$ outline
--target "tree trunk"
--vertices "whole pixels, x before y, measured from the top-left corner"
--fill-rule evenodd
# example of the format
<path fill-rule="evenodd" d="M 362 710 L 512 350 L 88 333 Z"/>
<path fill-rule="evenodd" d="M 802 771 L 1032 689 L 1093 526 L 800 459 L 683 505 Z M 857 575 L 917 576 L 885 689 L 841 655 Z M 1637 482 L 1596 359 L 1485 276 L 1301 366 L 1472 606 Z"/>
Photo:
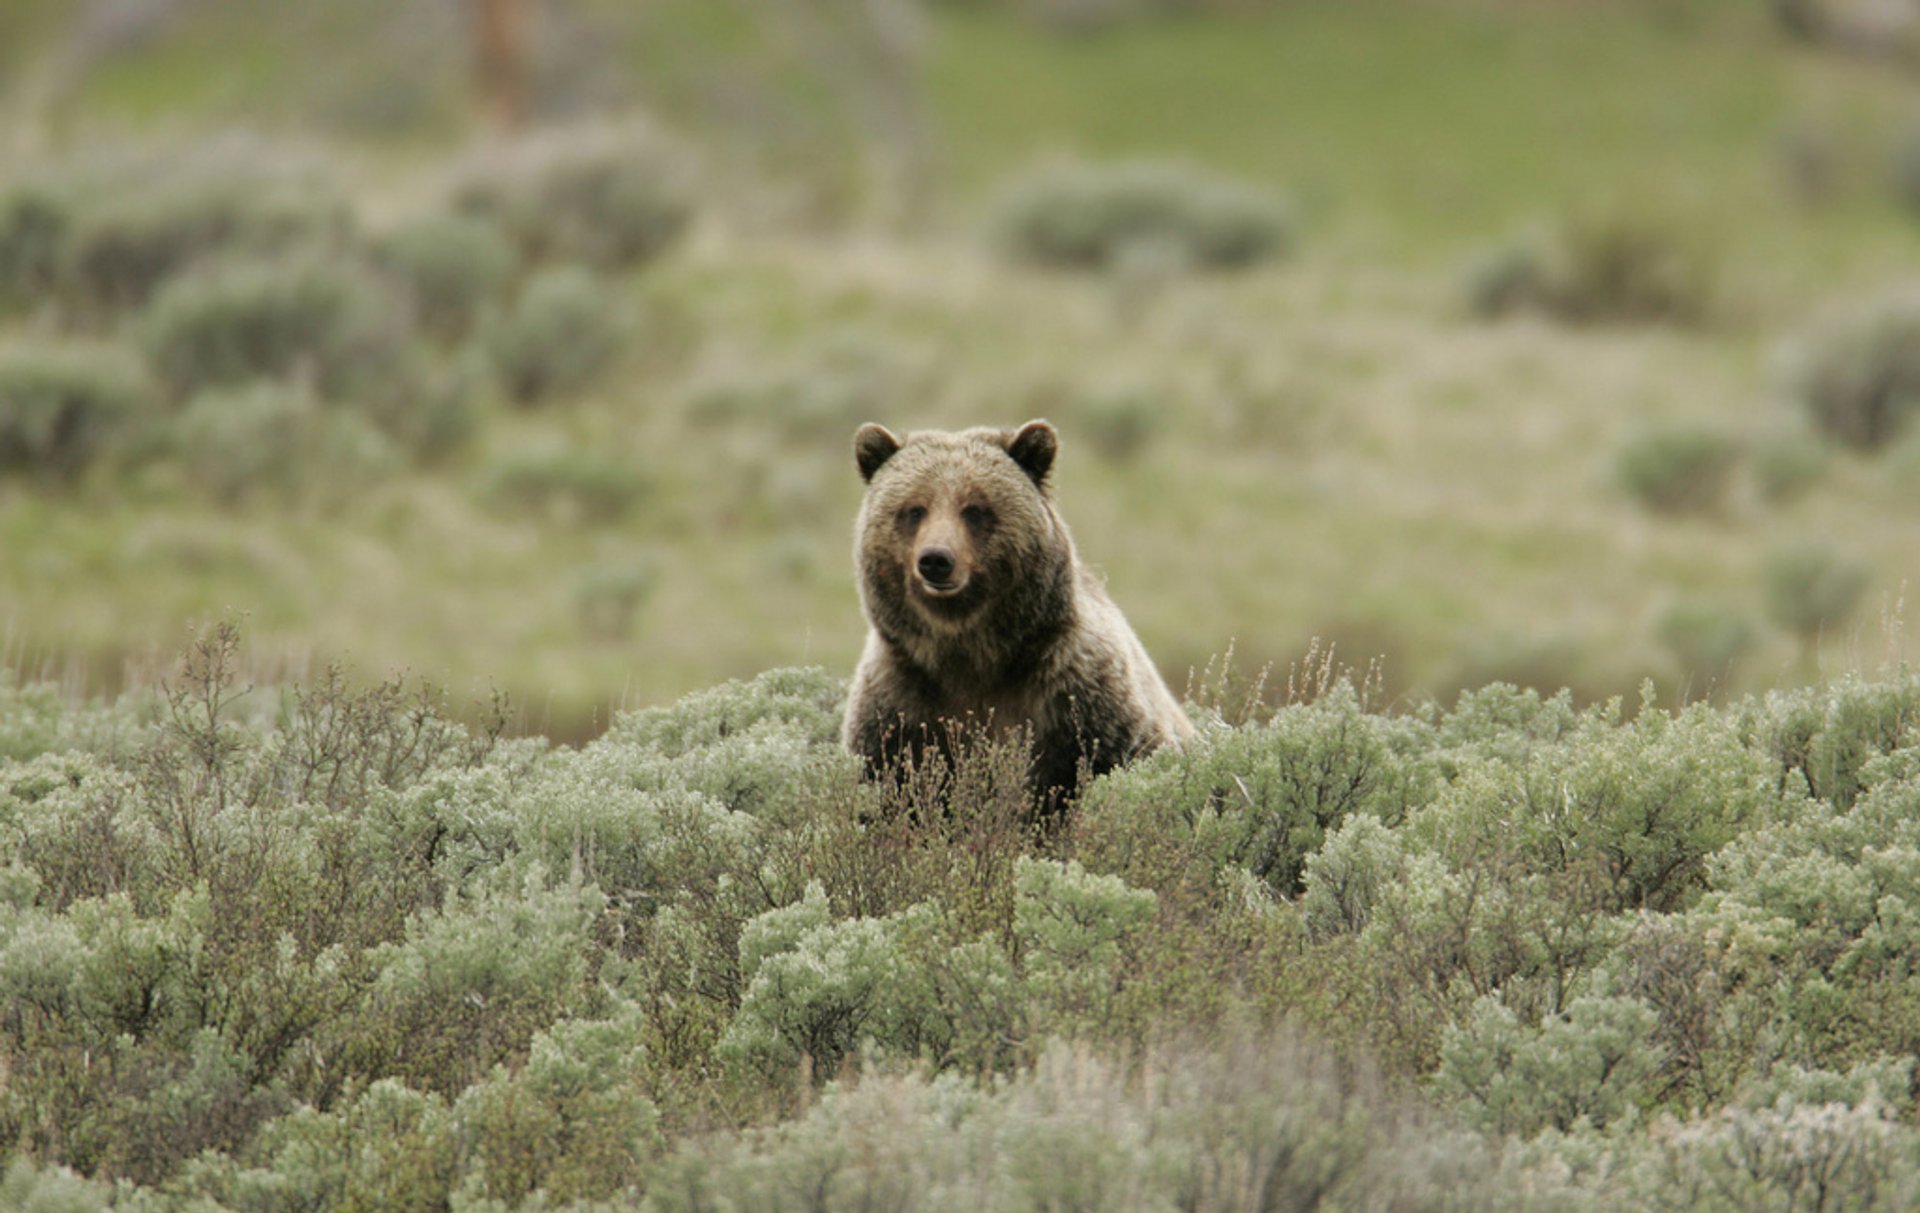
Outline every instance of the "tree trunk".
<path fill-rule="evenodd" d="M 479 107 L 483 121 L 496 132 L 512 133 L 524 127 L 528 114 L 530 49 L 528 0 L 474 0 L 474 65 Z"/>

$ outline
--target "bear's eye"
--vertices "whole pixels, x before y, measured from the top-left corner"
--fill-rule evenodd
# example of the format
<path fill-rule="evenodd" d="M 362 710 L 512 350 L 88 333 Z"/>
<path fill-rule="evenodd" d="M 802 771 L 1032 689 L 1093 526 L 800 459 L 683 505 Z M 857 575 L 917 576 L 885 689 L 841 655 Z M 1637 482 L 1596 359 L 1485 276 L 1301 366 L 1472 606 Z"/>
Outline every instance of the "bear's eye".
<path fill-rule="evenodd" d="M 910 506 L 900 510 L 897 517 L 901 526 L 908 529 L 917 528 L 927 515 L 927 510 L 920 506 Z"/>
<path fill-rule="evenodd" d="M 968 505 L 961 510 L 962 521 L 970 528 L 976 530 L 983 530 L 989 527 L 993 521 L 993 512 L 985 506 L 977 505 Z"/>

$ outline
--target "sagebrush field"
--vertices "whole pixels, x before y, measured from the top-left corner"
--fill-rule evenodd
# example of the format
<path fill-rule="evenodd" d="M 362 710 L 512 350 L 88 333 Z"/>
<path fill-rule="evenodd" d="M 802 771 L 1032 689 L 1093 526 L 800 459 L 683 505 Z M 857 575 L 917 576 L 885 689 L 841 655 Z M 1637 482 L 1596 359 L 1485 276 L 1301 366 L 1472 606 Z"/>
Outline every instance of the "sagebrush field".
<path fill-rule="evenodd" d="M 1896 1209 L 1920 1199 L 1913 1060 L 1920 1037 L 1920 681 L 1907 673 L 1675 712 L 1489 687 L 1442 711 L 1382 714 L 1363 681 L 1326 663 L 1294 671 L 1279 709 L 1250 707 L 1245 684 L 1217 674 L 1194 742 L 1097 781 L 1064 817 L 1035 827 L 1017 747 L 995 745 L 894 787 L 866 783 L 834 739 L 844 682 L 818 670 L 779 670 L 621 718 L 579 750 L 449 723 L 430 695 L 397 685 L 242 688 L 238 636 L 224 627 L 199 641 L 165 691 L 82 707 L 47 686 L 0 685 L 0 1136 L 10 1143 L 9 1208 L 223 1209 Z"/>

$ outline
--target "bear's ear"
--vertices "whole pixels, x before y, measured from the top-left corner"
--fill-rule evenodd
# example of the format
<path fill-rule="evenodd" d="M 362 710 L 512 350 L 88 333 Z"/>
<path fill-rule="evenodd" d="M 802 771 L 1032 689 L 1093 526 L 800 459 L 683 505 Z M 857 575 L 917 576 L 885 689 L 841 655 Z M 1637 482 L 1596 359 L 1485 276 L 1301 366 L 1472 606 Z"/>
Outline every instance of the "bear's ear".
<path fill-rule="evenodd" d="M 1053 426 L 1045 420 L 1033 420 L 1024 425 L 1012 436 L 1007 445 L 1008 453 L 1037 485 L 1043 486 L 1057 454 L 1058 436 Z"/>
<path fill-rule="evenodd" d="M 900 448 L 902 442 L 890 431 L 877 423 L 869 423 L 859 427 L 854 440 L 854 448 L 857 464 L 863 481 L 870 481 L 872 477 Z"/>

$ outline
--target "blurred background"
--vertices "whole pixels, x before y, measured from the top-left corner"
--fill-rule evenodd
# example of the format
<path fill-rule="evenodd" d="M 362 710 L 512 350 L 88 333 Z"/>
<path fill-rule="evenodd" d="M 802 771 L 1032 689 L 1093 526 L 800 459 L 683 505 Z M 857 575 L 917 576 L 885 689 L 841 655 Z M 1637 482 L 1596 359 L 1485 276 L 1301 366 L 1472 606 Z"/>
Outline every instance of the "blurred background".
<path fill-rule="evenodd" d="M 522 727 L 577 741 L 629 708 L 781 664 L 850 669 L 864 633 L 851 580 L 852 429 L 868 419 L 905 429 L 1052 418 L 1064 434 L 1056 490 L 1079 541 L 1177 688 L 1230 650 L 1242 670 L 1294 660 L 1318 636 L 1405 703 L 1500 679 L 1603 698 L 1652 680 L 1663 703 L 1748 692 L 1913 658 L 1903 603 L 1920 536 L 1920 2 L 1880 0 L 342 0 L 304 6 L 184 0 L 8 0 L 0 10 L 0 666 L 103 693 L 166 668 L 196 625 L 241 619 L 263 677 L 302 677 L 335 660 L 365 679 L 409 670 L 464 700 L 506 690 Z"/>

